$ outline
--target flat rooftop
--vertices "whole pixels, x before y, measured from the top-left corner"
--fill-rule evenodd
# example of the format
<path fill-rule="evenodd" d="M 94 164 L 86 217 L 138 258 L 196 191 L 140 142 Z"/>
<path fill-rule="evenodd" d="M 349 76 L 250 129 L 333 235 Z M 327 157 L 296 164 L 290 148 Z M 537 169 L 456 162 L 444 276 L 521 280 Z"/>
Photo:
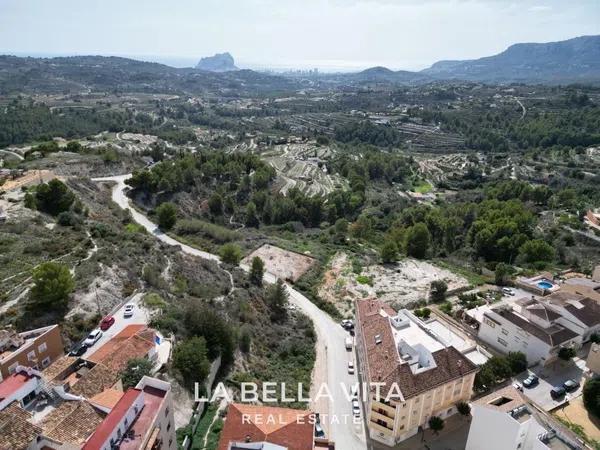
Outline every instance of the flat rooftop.
<path fill-rule="evenodd" d="M 402 340 L 413 347 L 419 344 L 423 345 L 428 350 L 432 353 L 447 347 L 446 342 L 442 342 L 440 337 L 436 332 L 434 328 L 440 328 L 435 326 L 429 326 L 429 324 L 424 324 L 425 328 L 421 326 L 411 318 L 409 314 L 406 314 L 405 310 L 398 312 L 409 319 L 406 326 L 400 329 L 395 327 L 391 327 L 395 342 L 397 344 Z M 381 315 L 387 315 L 387 313 L 382 310 Z M 425 330 L 429 328 L 430 334 Z"/>
<path fill-rule="evenodd" d="M 133 438 L 126 438 L 121 442 L 119 450 L 134 450 L 142 448 L 143 442 L 155 420 L 157 414 L 166 395 L 165 391 L 149 386 L 143 387 L 144 397 L 144 405 L 141 411 L 129 429 L 133 433 Z"/>

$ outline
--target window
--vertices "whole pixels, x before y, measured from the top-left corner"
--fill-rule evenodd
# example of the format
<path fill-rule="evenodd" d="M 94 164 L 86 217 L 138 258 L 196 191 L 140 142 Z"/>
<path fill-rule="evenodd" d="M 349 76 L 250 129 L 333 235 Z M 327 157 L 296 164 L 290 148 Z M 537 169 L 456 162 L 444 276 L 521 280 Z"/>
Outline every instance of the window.
<path fill-rule="evenodd" d="M 167 426 L 166 430 L 169 431 L 171 427 L 171 423 L 169 422 Z"/>
<path fill-rule="evenodd" d="M 27 353 L 27 359 L 30 361 L 34 361 L 36 358 L 35 351 L 31 351 Z"/>
<path fill-rule="evenodd" d="M 45 368 L 50 364 L 51 360 L 51 358 L 49 357 L 47 357 L 42 360 L 42 367 Z"/>
<path fill-rule="evenodd" d="M 46 351 L 47 349 L 47 344 L 44 342 L 38 346 L 38 352 L 41 353 Z"/>
<path fill-rule="evenodd" d="M 496 326 L 494 322 L 486 318 L 483 319 L 483 320 L 485 324 L 486 324 L 492 328 L 496 328 L 494 327 Z"/>
<path fill-rule="evenodd" d="M 16 369 L 18 365 L 18 362 L 16 362 L 9 366 L 8 370 L 9 374 L 11 374 L 15 373 Z"/>
<path fill-rule="evenodd" d="M 402 430 L 405 428 L 404 424 L 403 426 L 402 424 L 399 429 Z"/>
<path fill-rule="evenodd" d="M 497 341 L 502 345 L 506 347 L 508 345 L 507 341 L 506 341 L 503 339 L 502 338 L 498 338 Z"/>
<path fill-rule="evenodd" d="M 507 330 L 503 328 L 502 327 L 501 332 L 502 334 L 507 335 L 509 334 L 508 330 Z"/>

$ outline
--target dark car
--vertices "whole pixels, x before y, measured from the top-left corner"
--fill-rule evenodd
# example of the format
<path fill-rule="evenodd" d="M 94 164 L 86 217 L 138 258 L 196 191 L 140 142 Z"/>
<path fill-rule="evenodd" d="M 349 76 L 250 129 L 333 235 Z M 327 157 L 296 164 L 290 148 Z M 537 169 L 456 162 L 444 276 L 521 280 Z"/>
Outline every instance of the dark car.
<path fill-rule="evenodd" d="M 523 386 L 529 388 L 536 386 L 538 383 L 539 385 L 539 379 L 536 375 L 532 374 L 531 374 L 524 380 L 523 381 Z"/>
<path fill-rule="evenodd" d="M 84 354 L 88 347 L 84 344 L 82 343 L 71 349 L 70 353 L 69 351 L 69 356 L 81 356 Z"/>
<path fill-rule="evenodd" d="M 563 383 L 563 388 L 568 392 L 574 391 L 578 389 L 580 387 L 580 383 L 572 379 L 569 379 Z"/>
<path fill-rule="evenodd" d="M 565 395 L 566 391 L 564 387 L 562 386 L 556 386 L 551 389 L 550 394 L 553 399 L 556 399 L 561 397 Z"/>

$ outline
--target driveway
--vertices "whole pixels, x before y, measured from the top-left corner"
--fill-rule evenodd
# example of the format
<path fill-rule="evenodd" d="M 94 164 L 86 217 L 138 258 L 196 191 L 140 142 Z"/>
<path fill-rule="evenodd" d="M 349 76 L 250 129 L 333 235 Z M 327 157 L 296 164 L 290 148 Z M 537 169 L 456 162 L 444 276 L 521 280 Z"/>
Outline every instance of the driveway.
<path fill-rule="evenodd" d="M 315 305 L 310 300 L 290 286 L 286 284 L 290 297 L 290 302 L 300 308 L 313 322 L 317 336 L 317 359 L 313 376 L 313 393 L 322 386 L 326 386 L 327 391 L 322 391 L 322 399 L 316 407 L 321 415 L 323 426 L 328 438 L 334 440 L 337 448 L 345 450 L 363 450 L 367 449 L 363 420 L 356 424 L 352 419 L 351 405 L 340 383 L 344 383 L 348 386 L 358 382 L 358 374 L 351 375 L 347 374 L 347 363 L 350 356 L 355 361 L 354 352 L 347 352 L 344 343 L 347 333 L 330 316 Z M 167 244 L 180 247 L 182 252 L 219 262 L 219 257 L 181 243 L 159 230 L 157 226 L 145 216 L 133 208 L 124 192 L 126 188 L 125 182 L 132 174 L 118 176 L 98 178 L 92 181 L 105 181 L 115 183 L 112 190 L 112 199 L 122 208 L 130 211 L 134 220 L 143 226 L 150 233 Z M 265 281 L 272 283 L 276 281 L 276 276 L 266 272 Z"/>
<path fill-rule="evenodd" d="M 518 375 L 515 380 L 521 382 L 529 375 L 529 372 L 536 374 L 539 378 L 539 384 L 532 388 L 523 388 L 523 394 L 540 407 L 546 411 L 550 411 L 562 405 L 572 399 L 576 398 L 582 394 L 582 387 L 584 383 L 583 376 L 584 360 L 579 359 L 567 362 L 558 361 L 546 367 L 536 366 Z M 550 393 L 551 387 L 562 385 L 567 379 L 573 379 L 581 383 L 581 387 L 575 391 L 568 393 L 563 397 L 556 400 L 551 397 Z"/>

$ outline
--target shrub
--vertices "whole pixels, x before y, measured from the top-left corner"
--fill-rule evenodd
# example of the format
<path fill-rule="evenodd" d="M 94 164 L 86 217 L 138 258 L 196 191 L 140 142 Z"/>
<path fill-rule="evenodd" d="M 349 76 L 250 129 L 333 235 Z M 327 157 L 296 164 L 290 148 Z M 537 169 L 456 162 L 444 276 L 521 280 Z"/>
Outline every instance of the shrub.
<path fill-rule="evenodd" d="M 177 207 L 173 203 L 169 202 L 165 202 L 160 204 L 156 209 L 158 224 L 161 229 L 168 230 L 172 228 L 175 224 L 177 220 Z"/>
<path fill-rule="evenodd" d="M 576 356 L 576 350 L 570 347 L 561 347 L 558 353 L 558 357 L 566 361 L 567 361 Z"/>
<path fill-rule="evenodd" d="M 429 426 L 436 434 L 444 428 L 444 420 L 438 416 L 432 416 L 429 420 Z"/>
<path fill-rule="evenodd" d="M 457 410 L 460 414 L 464 416 L 468 416 L 470 413 L 471 409 L 469 404 L 461 401 L 462 402 L 457 403 Z"/>
<path fill-rule="evenodd" d="M 596 378 L 587 381 L 584 386 L 583 391 L 583 400 L 585 408 L 595 416 L 600 417 L 600 378 Z"/>
<path fill-rule="evenodd" d="M 219 254 L 223 262 L 229 264 L 234 265 L 238 265 L 242 257 L 242 253 L 240 247 L 231 243 L 229 243 L 222 246 L 219 251 Z"/>
<path fill-rule="evenodd" d="M 431 282 L 430 291 L 430 297 L 431 301 L 436 302 L 441 302 L 445 300 L 446 293 L 448 287 L 445 281 L 441 280 L 436 280 Z"/>

